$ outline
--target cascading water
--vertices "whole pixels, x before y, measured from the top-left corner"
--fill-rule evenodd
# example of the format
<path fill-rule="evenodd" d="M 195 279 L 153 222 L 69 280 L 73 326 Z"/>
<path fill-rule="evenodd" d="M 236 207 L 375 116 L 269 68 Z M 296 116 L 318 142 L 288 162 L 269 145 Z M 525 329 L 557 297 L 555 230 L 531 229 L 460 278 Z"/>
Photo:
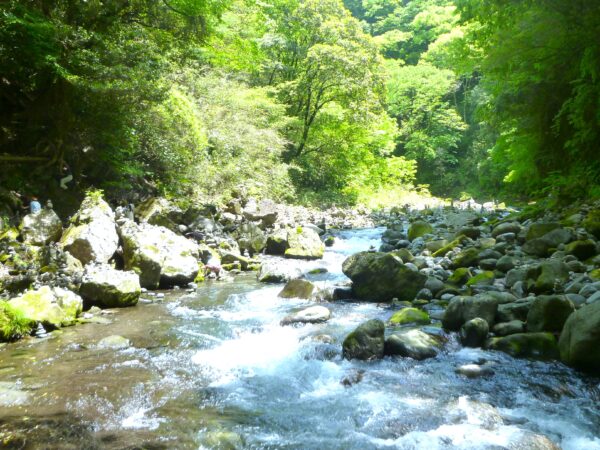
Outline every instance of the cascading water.
<path fill-rule="evenodd" d="M 372 318 L 389 319 L 394 309 L 371 303 L 338 302 L 325 305 L 333 312 L 328 323 L 298 326 L 280 326 L 281 318 L 312 303 L 307 300 L 278 298 L 281 285 L 262 285 L 246 275 L 231 283 L 207 283 L 196 292 L 169 299 L 164 303 L 123 310 L 111 325 L 88 325 L 35 344 L 15 345 L 0 352 L 0 382 L 11 383 L 24 395 L 19 404 L 4 402 L 7 411 L 0 426 L 26 429 L 24 423 L 8 420 L 21 414 L 53 416 L 67 411 L 72 421 L 80 421 L 88 434 L 83 448 L 121 448 L 144 445 L 159 448 L 350 449 L 474 449 L 533 448 L 542 434 L 566 449 L 600 449 L 599 380 L 585 377 L 559 364 L 515 359 L 499 353 L 460 348 L 451 338 L 442 355 L 423 361 L 387 358 L 374 362 L 346 361 L 340 356 L 343 337 L 361 322 Z M 292 262 L 281 260 L 281 264 L 299 264 L 305 273 L 317 268 L 327 268 L 327 272 L 306 276 L 320 288 L 346 282 L 340 266 L 348 255 L 379 245 L 382 229 L 341 231 L 321 262 Z M 470 380 L 454 372 L 459 365 L 484 360 L 491 362 L 495 375 Z M 99 350 L 93 343 L 107 334 L 120 334 L 132 340 L 133 347 L 116 351 Z"/>

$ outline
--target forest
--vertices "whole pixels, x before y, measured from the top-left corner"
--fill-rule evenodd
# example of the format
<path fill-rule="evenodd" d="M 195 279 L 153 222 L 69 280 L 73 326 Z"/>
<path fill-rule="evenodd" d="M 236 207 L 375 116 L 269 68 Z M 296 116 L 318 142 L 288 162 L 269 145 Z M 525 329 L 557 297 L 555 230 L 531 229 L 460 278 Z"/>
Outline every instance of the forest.
<path fill-rule="evenodd" d="M 0 176 L 4 188 L 64 197 L 93 185 L 117 199 L 136 191 L 192 201 L 199 199 L 227 199 L 239 188 L 255 196 L 302 204 L 391 204 L 409 189 L 444 197 L 525 200 L 550 197 L 556 204 L 600 196 L 600 40 L 600 3 L 581 0 L 271 0 L 166 0 L 151 2 L 139 0 L 10 0 L 2 4 L 0 12 Z M 58 181 L 67 174 L 74 176 L 67 192 L 60 190 Z"/>

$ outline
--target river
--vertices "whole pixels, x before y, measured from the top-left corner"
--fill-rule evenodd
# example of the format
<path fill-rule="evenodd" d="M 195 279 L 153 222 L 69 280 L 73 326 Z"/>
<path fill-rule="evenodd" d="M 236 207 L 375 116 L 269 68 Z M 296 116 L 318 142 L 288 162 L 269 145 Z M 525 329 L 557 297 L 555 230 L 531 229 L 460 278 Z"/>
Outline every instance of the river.
<path fill-rule="evenodd" d="M 372 318 L 388 319 L 395 309 L 377 304 L 342 302 L 324 305 L 332 310 L 332 319 L 325 324 L 283 327 L 278 324 L 285 315 L 309 305 L 309 301 L 277 298 L 282 286 L 259 284 L 251 273 L 229 282 L 207 282 L 194 292 L 169 291 L 163 300 L 114 311 L 102 316 L 109 323 L 92 323 L 61 330 L 41 339 L 34 338 L 0 347 L 0 444 L 3 448 L 48 449 L 183 449 L 214 448 L 281 449 L 516 449 L 528 433 L 543 434 L 566 450 L 600 449 L 600 380 L 577 373 L 559 363 L 517 360 L 500 353 L 461 348 L 451 335 L 443 353 L 426 361 L 387 358 L 376 362 L 345 361 L 341 357 L 341 341 L 359 323 Z M 382 229 L 339 231 L 335 245 L 327 250 L 323 261 L 300 262 L 305 272 L 322 267 L 328 272 L 306 276 L 320 286 L 345 282 L 340 263 L 350 254 L 379 245 Z M 471 379 L 454 373 L 459 365 L 486 360 L 493 366 L 493 376 Z M 130 340 L 131 346 L 119 349 L 99 347 L 100 338 L 118 334 Z M 342 384 L 343 378 L 361 381 Z"/>

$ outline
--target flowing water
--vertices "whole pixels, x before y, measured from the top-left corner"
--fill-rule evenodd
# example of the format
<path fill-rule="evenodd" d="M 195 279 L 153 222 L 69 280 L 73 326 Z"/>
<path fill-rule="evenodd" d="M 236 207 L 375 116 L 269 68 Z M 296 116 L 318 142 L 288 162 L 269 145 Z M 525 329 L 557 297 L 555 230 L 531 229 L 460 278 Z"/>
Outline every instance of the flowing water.
<path fill-rule="evenodd" d="M 443 353 L 426 361 L 387 358 L 376 362 L 345 361 L 341 357 L 341 343 L 345 335 L 364 320 L 374 318 L 388 319 L 394 309 L 376 304 L 340 302 L 328 305 L 333 317 L 327 324 L 282 327 L 278 324 L 285 315 L 309 305 L 309 301 L 277 298 L 281 285 L 260 285 L 252 275 L 243 275 L 228 283 L 208 282 L 195 292 L 173 291 L 163 301 L 115 311 L 104 324 L 87 324 L 62 330 L 43 339 L 30 339 L 0 348 L 0 448 L 113 449 L 229 448 L 272 449 L 469 449 L 534 448 L 520 441 L 529 433 L 543 434 L 565 449 L 600 449 L 600 380 L 579 374 L 560 364 L 513 359 L 500 353 L 461 348 L 451 335 Z M 346 283 L 340 265 L 347 255 L 379 245 L 382 229 L 342 231 L 322 261 L 297 263 L 306 271 L 325 267 L 329 272 L 307 276 L 319 286 Z M 485 359 L 493 364 L 495 375 L 471 380 L 455 373 L 456 366 Z M 116 334 L 131 340 L 131 347 L 116 350 L 98 347 L 99 339 Z M 342 383 L 344 378 L 361 382 Z"/>

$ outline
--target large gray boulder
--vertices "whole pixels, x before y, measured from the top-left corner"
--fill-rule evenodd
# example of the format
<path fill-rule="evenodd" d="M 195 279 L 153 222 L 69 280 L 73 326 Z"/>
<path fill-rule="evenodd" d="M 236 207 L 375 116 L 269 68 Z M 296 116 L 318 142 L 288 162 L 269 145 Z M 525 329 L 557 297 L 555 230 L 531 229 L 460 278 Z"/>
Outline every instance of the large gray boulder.
<path fill-rule="evenodd" d="M 43 245 L 57 241 L 61 238 L 63 229 L 61 221 L 55 212 L 51 209 L 42 209 L 40 212 L 26 215 L 22 220 L 20 227 L 21 233 L 23 240 L 26 244 L 39 245 Z"/>
<path fill-rule="evenodd" d="M 354 296 L 359 299 L 383 302 L 390 301 L 394 298 L 402 300 L 413 300 L 418 292 L 423 288 L 427 280 L 427 276 L 405 265 L 400 258 L 392 254 L 376 252 L 361 252 L 351 256 L 345 260 L 342 267 L 343 273 L 351 279 L 353 283 L 352 288 Z"/>
<path fill-rule="evenodd" d="M 259 226 L 254 223 L 250 222 L 241 225 L 236 232 L 237 242 L 241 251 L 247 250 L 251 256 L 262 251 L 265 247 L 267 242 L 267 238 L 263 230 Z"/>
<path fill-rule="evenodd" d="M 141 292 L 141 288 L 138 275 L 132 271 L 118 271 L 107 265 L 96 265 L 86 267 L 79 294 L 90 304 L 102 307 L 121 307 L 132 306 L 137 304 Z"/>
<path fill-rule="evenodd" d="M 297 228 L 288 229 L 287 236 L 288 247 L 285 251 L 284 255 L 286 258 L 311 260 L 314 259 L 319 259 L 323 257 L 325 246 L 321 240 L 317 232 L 308 227 L 295 227 Z"/>
<path fill-rule="evenodd" d="M 467 322 L 476 318 L 481 318 L 487 322 L 488 326 L 493 326 L 498 308 L 498 301 L 490 296 L 482 295 L 476 296 L 455 296 L 450 301 L 442 319 L 443 327 L 448 330 L 457 331 Z"/>
<path fill-rule="evenodd" d="M 261 221 L 261 226 L 266 227 L 271 226 L 276 222 L 278 217 L 277 206 L 273 201 L 267 199 L 257 202 L 251 198 L 244 208 L 243 215 L 247 220 L 254 221 Z"/>
<path fill-rule="evenodd" d="M 565 324 L 559 340 L 559 348 L 562 361 L 572 366 L 582 369 L 600 373 L 600 302 L 596 302 L 584 306 L 569 316 Z"/>
<path fill-rule="evenodd" d="M 138 205 L 135 211 L 136 219 L 141 223 L 146 223 L 167 228 L 173 231 L 177 231 L 177 226 L 183 221 L 183 212 L 166 199 L 152 197 Z"/>
<path fill-rule="evenodd" d="M 412 329 L 393 334 L 386 340 L 384 349 L 385 355 L 409 357 L 413 359 L 420 360 L 435 357 L 441 349 L 442 345 L 440 341 L 434 337 L 418 329 Z"/>
<path fill-rule="evenodd" d="M 131 270 L 139 275 L 141 287 L 154 289 L 160 286 L 170 287 L 176 285 L 185 285 L 194 280 L 199 271 L 198 264 L 199 255 L 197 243 L 174 233 L 166 228 L 145 223 L 138 225 L 131 221 L 121 222 L 119 229 L 123 244 L 123 257 L 126 270 Z"/>
<path fill-rule="evenodd" d="M 384 346 L 385 342 L 384 335 L 385 325 L 381 320 L 373 319 L 360 325 L 346 337 L 343 343 L 343 356 L 347 359 L 374 360 L 382 358 L 384 354 Z"/>
<path fill-rule="evenodd" d="M 85 265 L 92 262 L 105 263 L 112 257 L 117 249 L 119 239 L 116 228 L 114 213 L 108 204 L 97 193 L 87 194 L 79 210 L 71 220 L 71 224 L 64 233 L 60 241 L 62 247 Z"/>
<path fill-rule="evenodd" d="M 527 316 L 527 330 L 530 332 L 540 332 L 544 331 L 553 332 L 561 332 L 567 319 L 575 310 L 573 303 L 563 295 L 544 295 L 536 298 L 532 304 Z"/>
<path fill-rule="evenodd" d="M 52 288 L 48 286 L 44 286 L 39 289 L 26 292 L 22 295 L 10 300 L 10 306 L 21 312 L 24 319 L 34 322 L 40 323 L 46 327 L 51 328 L 57 328 L 74 323 L 75 320 L 82 311 L 83 305 L 82 299 L 76 294 L 70 291 L 59 288 Z"/>
<path fill-rule="evenodd" d="M 302 271 L 293 262 L 271 261 L 264 261 L 261 266 L 257 275 L 258 281 L 266 283 L 283 283 L 302 277 Z"/>

